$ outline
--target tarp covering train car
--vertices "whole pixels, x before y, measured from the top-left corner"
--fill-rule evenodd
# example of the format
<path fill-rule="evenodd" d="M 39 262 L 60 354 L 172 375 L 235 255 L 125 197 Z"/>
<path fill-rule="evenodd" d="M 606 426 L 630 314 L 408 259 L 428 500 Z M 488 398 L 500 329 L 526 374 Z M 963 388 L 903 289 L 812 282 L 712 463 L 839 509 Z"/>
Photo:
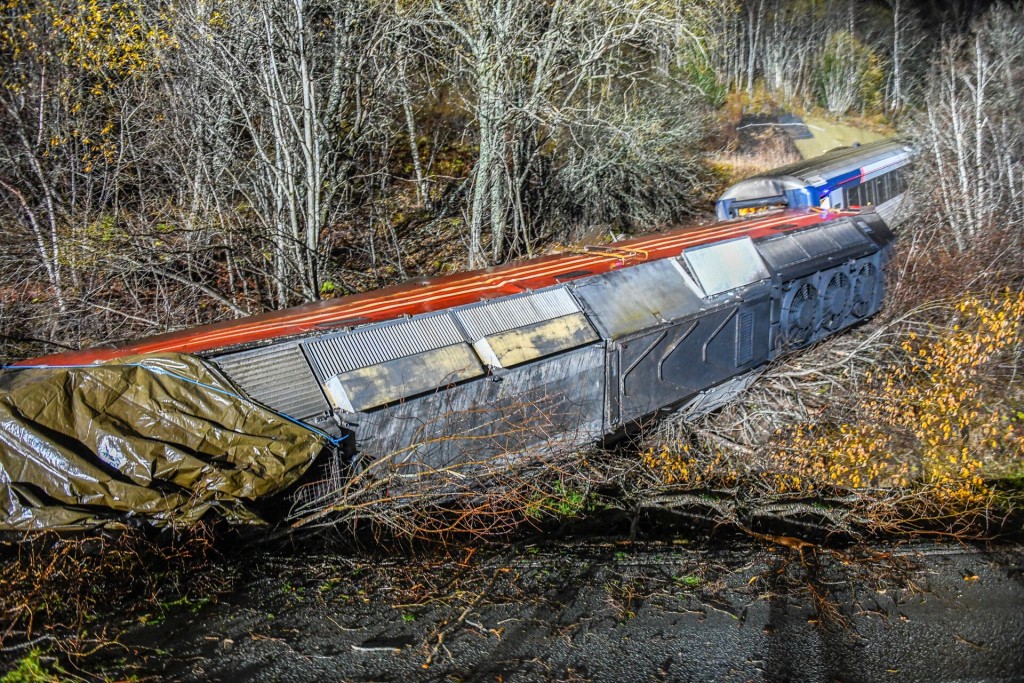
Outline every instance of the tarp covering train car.
<path fill-rule="evenodd" d="M 327 438 L 240 396 L 230 384 L 198 358 L 180 354 L 132 357 L 93 366 L 8 369 L 0 373 L 0 531 L 84 528 L 137 515 L 151 523 L 164 524 L 195 521 L 212 508 L 235 521 L 259 521 L 246 503 L 282 490 L 299 478 L 324 447 Z"/>

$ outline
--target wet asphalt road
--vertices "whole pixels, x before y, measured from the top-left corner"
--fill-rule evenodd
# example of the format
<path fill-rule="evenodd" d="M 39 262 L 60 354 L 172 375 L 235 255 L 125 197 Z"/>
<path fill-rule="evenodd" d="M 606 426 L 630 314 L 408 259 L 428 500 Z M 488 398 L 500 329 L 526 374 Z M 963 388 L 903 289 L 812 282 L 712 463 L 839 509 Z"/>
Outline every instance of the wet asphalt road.
<path fill-rule="evenodd" d="M 125 634 L 134 674 L 170 680 L 227 681 L 1007 681 L 1024 680 L 1024 548 L 925 544 L 834 550 L 805 549 L 804 553 L 769 543 L 744 543 L 724 551 L 697 547 L 678 541 L 634 545 L 566 542 L 464 551 L 467 557 L 370 559 L 305 553 L 260 557 L 240 590 L 206 606 L 183 607 Z"/>

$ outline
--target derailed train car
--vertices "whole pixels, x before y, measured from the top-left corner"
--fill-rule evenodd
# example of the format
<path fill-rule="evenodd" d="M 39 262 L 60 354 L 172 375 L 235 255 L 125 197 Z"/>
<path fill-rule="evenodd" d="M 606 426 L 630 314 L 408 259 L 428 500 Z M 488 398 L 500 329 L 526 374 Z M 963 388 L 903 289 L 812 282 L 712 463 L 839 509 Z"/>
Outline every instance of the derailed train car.
<path fill-rule="evenodd" d="M 323 428 L 347 434 L 355 456 L 371 460 L 387 459 L 409 473 L 526 450 L 540 444 L 590 441 L 612 434 L 656 412 L 689 403 L 711 410 L 723 388 L 785 351 L 800 348 L 867 318 L 881 307 L 891 231 L 875 213 L 849 216 L 785 215 L 738 227 L 736 236 L 683 246 L 675 255 L 628 264 L 649 246 L 644 240 L 617 245 L 616 268 L 590 274 L 564 266 L 552 273 L 546 286 L 475 302 L 232 352 L 211 354 L 208 358 L 253 399 Z"/>
<path fill-rule="evenodd" d="M 785 351 L 802 347 L 871 316 L 882 305 L 884 285 L 882 274 L 893 236 L 888 227 L 875 213 L 827 214 L 801 211 L 620 242 L 610 247 L 412 284 L 246 321 L 159 337 L 119 349 L 99 349 L 31 361 L 51 366 L 114 360 L 119 355 L 171 350 L 198 353 L 226 375 L 247 397 L 276 411 L 346 439 L 351 456 L 372 460 L 387 458 L 408 472 L 523 450 L 544 442 L 582 442 L 610 434 L 655 412 L 706 398 L 707 392 L 760 366 Z"/>
<path fill-rule="evenodd" d="M 699 414 L 720 405 L 760 367 L 782 353 L 804 347 L 877 313 L 884 299 L 884 273 L 894 234 L 873 209 L 829 212 L 811 208 L 782 211 L 749 219 L 666 233 L 490 269 L 412 283 L 359 295 L 148 339 L 118 348 L 96 349 L 25 361 L 29 367 L 84 367 L 162 351 L 199 355 L 207 368 L 227 379 L 239 396 L 292 422 L 303 423 L 335 443 L 333 467 L 355 460 L 386 464 L 407 475 L 564 444 L 582 444 L 615 434 L 660 411 L 680 407 Z"/>

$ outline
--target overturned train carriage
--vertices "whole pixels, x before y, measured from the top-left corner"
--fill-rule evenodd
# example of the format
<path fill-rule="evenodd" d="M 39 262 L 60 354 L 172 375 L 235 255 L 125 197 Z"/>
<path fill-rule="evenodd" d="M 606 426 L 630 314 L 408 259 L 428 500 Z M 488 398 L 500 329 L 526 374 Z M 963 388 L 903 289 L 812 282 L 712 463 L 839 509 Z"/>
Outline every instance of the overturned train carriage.
<path fill-rule="evenodd" d="M 642 241 L 619 246 L 620 265 L 596 274 L 555 268 L 549 286 L 365 325 L 326 331 L 243 350 L 210 353 L 208 358 L 254 400 L 338 435 L 348 435 L 350 455 L 370 462 L 385 459 L 409 475 L 471 461 L 516 454 L 538 446 L 597 440 L 666 408 L 684 407 L 699 413 L 715 408 L 754 370 L 782 352 L 807 345 L 872 315 L 882 304 L 884 282 L 882 276 L 893 234 L 875 213 L 831 217 L 783 214 L 725 239 L 693 243 L 670 256 L 629 264 L 624 261 L 645 251 Z"/>
<path fill-rule="evenodd" d="M 143 340 L 117 348 L 99 348 L 30 360 L 0 375 L 0 529 L 69 527 L 133 514 L 161 521 L 192 518 L 211 506 L 244 518 L 247 502 L 292 487 L 320 454 L 315 474 L 323 483 L 302 485 L 295 494 L 305 510 L 329 503 L 353 460 L 414 478 L 425 472 L 595 440 L 615 434 L 664 409 L 679 408 L 698 414 L 715 408 L 750 381 L 753 371 L 785 351 L 803 347 L 873 315 L 882 306 L 885 268 L 893 236 L 885 221 L 873 211 L 824 212 L 804 209 L 639 238 L 573 253 L 405 285 Z"/>

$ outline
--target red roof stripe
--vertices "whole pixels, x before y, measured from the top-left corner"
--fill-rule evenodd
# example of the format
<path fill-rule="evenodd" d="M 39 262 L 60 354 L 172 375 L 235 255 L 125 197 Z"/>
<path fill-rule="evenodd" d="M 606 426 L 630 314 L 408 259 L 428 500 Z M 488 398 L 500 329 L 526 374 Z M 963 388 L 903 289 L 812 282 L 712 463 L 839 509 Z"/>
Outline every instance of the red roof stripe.
<path fill-rule="evenodd" d="M 561 281 L 610 271 L 620 267 L 679 255 L 685 248 L 741 236 L 757 237 L 778 232 L 781 225 L 790 230 L 817 224 L 839 214 L 824 216 L 817 212 L 800 211 L 740 222 L 717 223 L 703 228 L 687 229 L 614 243 L 595 251 L 538 258 L 530 261 L 419 282 L 413 282 L 329 301 L 320 302 L 217 324 L 158 335 L 113 348 L 97 348 L 42 357 L 21 364 L 75 365 L 109 360 L 128 355 L 171 351 L 193 353 L 308 333 L 320 326 L 335 324 L 363 324 L 434 311 L 557 284 Z M 584 274 L 572 275 L 579 271 L 588 271 Z"/>

